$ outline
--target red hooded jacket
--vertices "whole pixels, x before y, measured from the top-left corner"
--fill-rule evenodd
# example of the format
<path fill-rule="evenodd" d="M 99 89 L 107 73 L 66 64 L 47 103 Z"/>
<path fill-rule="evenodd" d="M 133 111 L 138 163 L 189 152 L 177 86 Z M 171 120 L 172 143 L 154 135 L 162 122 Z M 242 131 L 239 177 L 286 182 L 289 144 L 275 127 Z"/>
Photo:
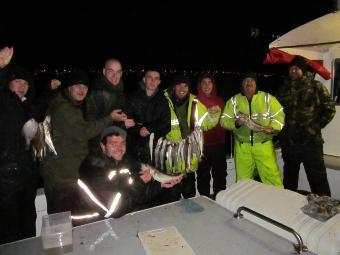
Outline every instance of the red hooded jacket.
<path fill-rule="evenodd" d="M 197 98 L 208 108 L 213 107 L 211 106 L 217 105 L 223 110 L 225 103 L 223 99 L 218 96 L 217 95 L 216 83 L 214 78 L 210 75 L 208 74 L 204 74 L 198 79 L 197 88 Z M 226 130 L 221 127 L 219 123 L 218 122 L 217 126 L 212 129 L 209 130 L 204 132 L 204 144 L 207 145 L 223 144 L 225 143 L 226 135 Z M 213 86 L 211 94 L 208 98 L 202 90 L 201 83 L 201 82 L 204 78 L 208 78 L 212 80 Z"/>

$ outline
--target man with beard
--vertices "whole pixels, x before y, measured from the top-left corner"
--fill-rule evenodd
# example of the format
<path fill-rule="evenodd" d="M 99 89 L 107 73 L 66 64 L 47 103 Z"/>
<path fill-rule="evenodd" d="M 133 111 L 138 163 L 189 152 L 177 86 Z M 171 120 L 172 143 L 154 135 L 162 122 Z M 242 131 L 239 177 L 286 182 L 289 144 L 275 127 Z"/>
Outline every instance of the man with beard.
<path fill-rule="evenodd" d="M 166 136 L 166 140 L 175 144 L 186 138 L 190 135 L 191 131 L 201 123 L 200 129 L 208 130 L 217 125 L 220 115 L 221 109 L 217 104 L 208 109 L 192 94 L 189 91 L 190 85 L 190 81 L 187 77 L 180 75 L 173 78 L 172 84 L 164 93 L 170 107 L 171 119 L 171 130 Z M 178 200 L 182 196 L 185 198 L 189 198 L 195 196 L 196 192 L 195 181 L 195 172 L 198 168 L 198 163 L 199 159 L 195 156 L 190 161 L 191 168 L 187 170 L 187 166 L 186 162 L 179 162 L 174 166 L 172 170 L 177 173 L 184 173 L 188 172 L 186 176 L 181 183 L 168 191 L 167 197 L 164 197 L 164 202 L 174 201 Z M 167 172 L 170 172 L 169 166 L 167 163 Z"/>
<path fill-rule="evenodd" d="M 296 55 L 289 66 L 289 78 L 280 89 L 278 97 L 284 108 L 286 115 L 286 124 L 280 135 L 280 141 L 284 163 L 284 187 L 297 192 L 299 175 L 300 164 L 303 163 L 310 186 L 312 192 L 321 195 L 331 195 L 330 188 L 328 183 L 326 170 L 323 157 L 323 142 L 321 131 L 333 118 L 335 114 L 335 103 L 331 98 L 327 89 L 321 82 L 314 80 L 314 76 L 308 69 L 308 64 L 302 56 Z"/>

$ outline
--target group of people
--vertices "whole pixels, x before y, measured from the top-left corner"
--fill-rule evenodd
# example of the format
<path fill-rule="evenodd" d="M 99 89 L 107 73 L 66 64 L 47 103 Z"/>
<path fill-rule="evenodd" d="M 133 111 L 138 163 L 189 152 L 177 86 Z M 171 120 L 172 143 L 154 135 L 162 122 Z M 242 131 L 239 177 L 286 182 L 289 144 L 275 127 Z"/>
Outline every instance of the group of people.
<path fill-rule="evenodd" d="M 251 178 L 258 174 L 263 183 L 296 190 L 300 163 L 304 164 L 312 192 L 322 195 L 330 195 L 325 166 L 323 160 L 321 129 L 331 121 L 335 113 L 335 104 L 331 99 L 327 90 L 320 82 L 315 81 L 308 70 L 306 60 L 297 55 L 290 65 L 289 78 L 276 96 L 257 90 L 257 76 L 249 71 L 241 77 L 240 93 L 230 98 L 226 103 L 218 94 L 214 77 L 204 73 L 197 81 L 197 96 L 190 93 L 192 83 L 188 77 L 181 75 L 175 76 L 164 91 L 160 89 L 161 73 L 157 68 L 151 67 L 147 69 L 133 94 L 127 97 L 124 92 L 122 63 L 116 59 L 107 59 L 100 75 L 91 82 L 87 73 L 82 70 L 73 70 L 64 82 L 52 80 L 47 94 L 43 94 L 43 99 L 34 99 L 33 76 L 24 69 L 15 68 L 9 65 L 13 54 L 13 48 L 0 49 L 1 102 L 0 123 L 0 199 L 0 225 L 0 244 L 17 240 L 35 235 L 35 212 L 34 201 L 36 193 L 38 172 L 42 178 L 47 201 L 48 213 L 71 210 L 75 225 L 109 217 L 119 217 L 131 211 L 196 196 L 196 174 L 199 194 L 214 198 L 218 192 L 226 188 L 226 141 L 230 131 L 234 136 L 235 163 L 237 180 Z M 203 158 L 193 155 L 188 162 L 177 161 L 176 165 L 165 164 L 166 168 L 173 167 L 187 173 L 173 178 L 167 183 L 161 183 L 153 179 L 151 169 L 154 165 L 153 155 L 157 139 L 165 139 L 171 144 L 177 144 L 188 137 L 196 127 L 204 131 Z M 46 150 L 46 155 L 37 168 L 33 161 L 30 145 L 22 134 L 22 127 L 32 118 L 40 122 L 48 115 L 51 121 L 50 132 L 56 153 Z M 282 182 L 272 139 L 279 134 L 284 162 L 284 177 Z M 212 195 L 210 191 L 211 175 L 213 179 Z M 185 169 L 187 162 L 190 166 L 190 172 Z"/>

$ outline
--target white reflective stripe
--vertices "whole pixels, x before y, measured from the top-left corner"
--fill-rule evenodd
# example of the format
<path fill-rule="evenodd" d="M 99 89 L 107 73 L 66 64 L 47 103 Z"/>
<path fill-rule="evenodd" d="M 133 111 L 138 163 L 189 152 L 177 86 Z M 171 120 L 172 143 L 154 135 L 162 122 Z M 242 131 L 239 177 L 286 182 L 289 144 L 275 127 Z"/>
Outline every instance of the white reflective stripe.
<path fill-rule="evenodd" d="M 231 119 L 234 118 L 234 117 L 227 114 L 228 113 L 223 113 L 221 117 L 222 118 L 227 117 Z"/>
<path fill-rule="evenodd" d="M 108 175 L 108 179 L 110 180 L 118 173 L 116 172 L 118 171 L 115 170 L 111 171 Z"/>
<path fill-rule="evenodd" d="M 129 177 L 128 181 L 129 182 L 127 183 L 131 185 L 133 182 L 133 181 L 132 177 Z"/>
<path fill-rule="evenodd" d="M 236 101 L 236 97 L 232 97 L 231 100 L 233 106 L 233 110 L 235 117 L 237 115 L 236 110 L 237 102 Z"/>
<path fill-rule="evenodd" d="M 200 127 L 201 125 L 199 123 L 198 117 L 199 119 L 198 112 L 198 101 L 195 97 L 195 99 L 192 100 L 196 103 L 195 106 L 195 110 L 194 114 L 195 118 L 195 127 L 198 127 L 196 126 Z"/>
<path fill-rule="evenodd" d="M 122 174 L 130 174 L 130 173 L 129 169 L 125 169 L 127 168 L 119 170 L 119 173 Z"/>
<path fill-rule="evenodd" d="M 116 208 L 117 205 L 121 197 L 122 196 L 120 192 L 118 192 L 115 196 L 115 197 L 111 205 L 109 211 L 103 216 L 106 218 L 110 217 Z"/>
<path fill-rule="evenodd" d="M 196 127 L 201 127 L 204 120 L 208 115 L 208 112 L 207 112 L 199 119 L 197 124 Z"/>
<path fill-rule="evenodd" d="M 260 119 L 265 119 L 269 118 L 269 112 L 267 112 L 263 114 L 257 114 L 259 113 L 253 114 L 251 115 L 251 119 L 255 119 L 253 120 L 258 119 L 262 120 Z"/>
<path fill-rule="evenodd" d="M 283 108 L 280 108 L 277 112 L 270 116 L 268 116 L 272 119 L 281 112 L 283 111 Z"/>
<path fill-rule="evenodd" d="M 265 100 L 267 111 L 266 112 L 266 116 L 269 116 L 270 110 L 270 106 L 269 102 L 270 98 L 270 95 L 271 94 L 267 93 L 265 95 Z"/>
<path fill-rule="evenodd" d="M 90 190 L 86 185 L 87 184 L 83 183 L 79 178 L 77 182 L 78 184 L 85 192 L 90 198 L 90 199 L 105 211 L 108 212 L 108 210 L 104 205 L 99 202 L 99 201 Z"/>
<path fill-rule="evenodd" d="M 99 216 L 99 213 L 95 212 L 96 213 L 84 215 L 72 216 L 70 217 L 74 220 L 78 220 L 87 219 L 93 218 Z"/>
<path fill-rule="evenodd" d="M 281 129 L 283 128 L 284 124 L 279 121 L 275 119 L 271 120 L 273 121 L 280 125 Z"/>
<path fill-rule="evenodd" d="M 179 125 L 179 123 L 178 119 L 173 119 L 175 120 L 171 120 L 171 126 Z"/>

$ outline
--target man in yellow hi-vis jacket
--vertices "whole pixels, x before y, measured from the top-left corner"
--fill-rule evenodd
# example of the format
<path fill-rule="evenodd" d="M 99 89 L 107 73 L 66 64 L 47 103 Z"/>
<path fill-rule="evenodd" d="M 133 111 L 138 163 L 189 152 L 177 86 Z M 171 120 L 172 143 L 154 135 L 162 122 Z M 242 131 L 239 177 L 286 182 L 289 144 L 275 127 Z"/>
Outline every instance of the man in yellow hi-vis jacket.
<path fill-rule="evenodd" d="M 171 131 L 166 135 L 166 139 L 170 142 L 174 143 L 178 143 L 189 135 L 194 128 L 198 126 L 204 130 L 211 129 L 217 125 L 221 112 L 220 107 L 216 105 L 208 109 L 193 95 L 189 92 L 190 84 L 190 80 L 184 76 L 176 76 L 173 81 L 171 86 L 164 93 L 169 104 L 171 115 Z M 199 159 L 197 157 L 193 156 L 190 163 L 190 169 L 186 169 L 188 164 L 179 162 L 174 166 L 172 168 L 172 172 L 177 173 L 187 173 L 186 177 L 182 180 L 181 184 L 169 190 L 169 197 L 164 202 L 174 201 L 179 199 L 182 193 L 184 198 L 192 197 L 196 194 L 195 181 L 195 176 L 194 171 L 198 170 L 198 163 Z M 167 173 L 170 167 L 167 163 Z"/>
<path fill-rule="evenodd" d="M 232 131 L 235 138 L 235 143 L 234 148 L 236 172 L 237 181 L 242 179 L 253 178 L 256 169 L 263 183 L 283 187 L 281 175 L 277 162 L 276 156 L 272 139 L 274 135 L 282 130 L 284 123 L 284 113 L 281 105 L 276 98 L 268 93 L 257 91 L 257 83 L 256 74 L 249 72 L 240 77 L 242 86 L 241 93 L 237 94 L 227 101 L 220 121 L 221 126 Z"/>

